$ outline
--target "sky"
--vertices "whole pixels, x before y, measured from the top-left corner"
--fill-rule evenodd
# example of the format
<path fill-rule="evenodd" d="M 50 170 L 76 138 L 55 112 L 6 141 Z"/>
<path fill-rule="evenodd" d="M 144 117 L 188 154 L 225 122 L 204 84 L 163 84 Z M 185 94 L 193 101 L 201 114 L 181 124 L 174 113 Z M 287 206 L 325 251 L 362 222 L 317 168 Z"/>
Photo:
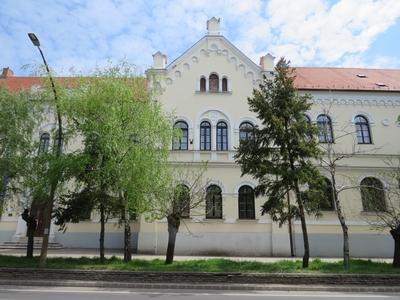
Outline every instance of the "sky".
<path fill-rule="evenodd" d="M 293 66 L 393 68 L 400 68 L 400 0 L 185 0 L 0 0 L 0 68 L 10 67 L 17 76 L 30 75 L 34 66 L 41 63 L 40 55 L 27 37 L 27 32 L 35 32 L 39 39 L 48 62 L 57 75 L 70 75 L 71 71 L 89 74 L 96 66 L 100 67 L 123 60 L 135 65 L 140 74 L 152 65 L 152 54 L 159 50 L 167 55 L 170 63 L 206 34 L 206 21 L 213 16 L 221 19 L 221 33 L 257 64 L 260 56 L 270 53 L 276 57 L 285 57 L 290 60 Z"/>

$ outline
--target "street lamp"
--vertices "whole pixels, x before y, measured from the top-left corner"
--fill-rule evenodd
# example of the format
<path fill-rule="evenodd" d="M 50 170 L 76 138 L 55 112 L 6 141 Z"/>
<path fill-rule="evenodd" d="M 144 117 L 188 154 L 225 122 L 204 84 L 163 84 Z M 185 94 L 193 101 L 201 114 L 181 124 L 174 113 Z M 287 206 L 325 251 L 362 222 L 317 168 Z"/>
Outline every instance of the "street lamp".
<path fill-rule="evenodd" d="M 37 47 L 40 53 L 47 71 L 52 87 L 52 88 L 56 102 L 57 104 L 58 100 L 54 82 L 50 72 L 50 70 L 47 63 L 42 51 L 40 47 L 40 42 L 36 35 L 33 33 L 28 33 L 28 35 L 33 45 Z"/>
<path fill-rule="evenodd" d="M 47 253 L 49 238 L 49 234 L 51 223 L 51 219 L 53 208 L 55 191 L 59 180 L 56 176 L 52 181 L 50 185 L 49 204 L 47 208 L 47 211 L 44 215 L 44 230 L 42 244 L 41 252 L 38 267 L 44 267 L 46 263 Z M 59 157 L 61 154 L 62 140 L 62 123 L 61 114 L 59 108 L 58 98 L 53 79 L 49 68 L 42 51 L 40 47 L 40 43 L 38 37 L 33 33 L 28 33 L 28 35 L 33 44 L 33 45 L 37 47 L 40 53 L 47 71 L 51 84 L 54 95 L 57 115 L 58 123 L 58 145 L 56 153 L 56 157 Z"/>

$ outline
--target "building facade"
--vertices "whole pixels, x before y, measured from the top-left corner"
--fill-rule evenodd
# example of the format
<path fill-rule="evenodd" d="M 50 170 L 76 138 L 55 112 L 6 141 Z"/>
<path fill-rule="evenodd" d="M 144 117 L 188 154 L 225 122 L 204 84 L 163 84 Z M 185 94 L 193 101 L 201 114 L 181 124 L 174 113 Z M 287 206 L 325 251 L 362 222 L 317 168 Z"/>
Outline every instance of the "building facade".
<path fill-rule="evenodd" d="M 290 256 L 289 234 L 287 224 L 280 227 L 266 215 L 261 215 L 261 206 L 266 199 L 255 198 L 253 190 L 258 183 L 248 176 L 241 176 L 241 170 L 234 160 L 235 150 L 242 139 L 251 138 L 251 127 L 260 124 L 255 115 L 249 111 L 247 99 L 262 81 L 263 76 L 274 77 L 274 57 L 268 54 L 260 58 L 260 64 L 256 64 L 226 39 L 220 32 L 220 19 L 213 18 L 207 21 L 207 34 L 171 63 L 167 65 L 167 57 L 159 51 L 153 55 L 153 67 L 146 72 L 149 84 L 155 91 L 155 100 L 160 102 L 165 110 L 175 115 L 174 127 L 181 129 L 182 136 L 171 143 L 170 163 L 188 163 L 194 168 L 200 168 L 203 162 L 208 161 L 206 177 L 210 179 L 209 191 L 213 196 L 205 201 L 205 208 L 189 215 L 177 236 L 176 254 L 191 255 Z M 295 84 L 301 94 L 308 93 L 312 96 L 312 109 L 306 114 L 309 121 L 329 129 L 318 136 L 322 147 L 327 143 L 334 143 L 335 151 L 342 153 L 350 153 L 356 148 L 358 153 L 340 162 L 337 173 L 339 186 L 357 186 L 366 182 L 384 187 L 393 179 L 385 177 L 386 162 L 400 156 L 400 124 L 398 118 L 400 114 L 400 70 L 349 69 L 343 68 L 296 68 Z M 370 229 L 370 221 L 374 216 L 363 199 L 360 189 L 348 188 L 339 195 L 349 227 L 351 255 L 358 257 L 391 257 L 393 249 L 392 239 L 388 233 Z M 341 228 L 332 205 L 323 206 L 323 216 L 319 219 L 308 217 L 307 222 L 312 256 L 340 256 L 342 252 L 342 237 Z M 166 219 L 150 223 L 141 218 L 132 224 L 133 242 L 138 253 L 165 254 L 168 239 Z M 66 233 L 58 232 L 56 227 L 52 226 L 52 238 L 67 247 L 97 248 L 99 226 L 97 217 L 94 213 L 91 220 L 69 225 Z M 25 225 L 19 216 L 18 208 L 11 205 L 5 210 L 0 223 L 0 242 L 19 238 L 25 235 Z M 107 226 L 106 246 L 112 248 L 123 248 L 123 232 L 112 219 Z M 297 256 L 302 256 L 303 246 L 300 222 L 294 219 L 293 226 L 295 251 Z M 17 84 L 18 78 L 10 75 L 8 85 Z M 382 205 L 385 205 L 385 195 L 382 191 Z M 326 171 L 321 168 L 321 174 L 328 175 Z M 28 86 L 35 84 L 29 81 Z"/>

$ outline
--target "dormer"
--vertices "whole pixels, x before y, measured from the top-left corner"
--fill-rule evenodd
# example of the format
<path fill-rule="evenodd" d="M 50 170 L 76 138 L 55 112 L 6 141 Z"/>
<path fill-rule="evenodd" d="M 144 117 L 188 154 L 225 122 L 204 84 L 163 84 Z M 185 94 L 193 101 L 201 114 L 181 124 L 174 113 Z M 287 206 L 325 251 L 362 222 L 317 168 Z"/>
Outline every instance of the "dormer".
<path fill-rule="evenodd" d="M 207 35 L 220 35 L 220 18 L 217 18 L 213 17 L 207 21 L 207 31 L 208 31 Z"/>

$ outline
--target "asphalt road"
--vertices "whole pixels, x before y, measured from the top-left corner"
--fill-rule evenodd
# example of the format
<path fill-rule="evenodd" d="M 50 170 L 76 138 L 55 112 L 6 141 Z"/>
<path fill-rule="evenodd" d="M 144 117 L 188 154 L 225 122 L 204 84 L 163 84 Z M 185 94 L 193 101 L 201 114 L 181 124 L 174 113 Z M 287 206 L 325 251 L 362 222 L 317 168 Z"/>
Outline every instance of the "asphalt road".
<path fill-rule="evenodd" d="M 6 287 L 0 287 L 0 300 L 57 300 L 86 299 L 107 300 L 116 299 L 120 300 L 124 299 L 137 300 L 200 300 L 204 299 L 209 300 L 245 300 L 249 299 L 256 300 L 260 299 L 275 300 L 291 299 L 295 300 L 318 299 L 349 299 L 353 300 L 362 299 L 389 299 L 400 299 L 400 295 L 377 293 L 378 294 L 364 293 L 342 293 L 308 292 L 297 292 L 267 291 L 259 292 L 237 291 L 208 291 L 204 290 L 200 291 L 186 290 L 143 290 L 121 289 L 116 290 L 92 288 L 69 288 L 35 287 L 30 288 L 26 287 Z"/>

